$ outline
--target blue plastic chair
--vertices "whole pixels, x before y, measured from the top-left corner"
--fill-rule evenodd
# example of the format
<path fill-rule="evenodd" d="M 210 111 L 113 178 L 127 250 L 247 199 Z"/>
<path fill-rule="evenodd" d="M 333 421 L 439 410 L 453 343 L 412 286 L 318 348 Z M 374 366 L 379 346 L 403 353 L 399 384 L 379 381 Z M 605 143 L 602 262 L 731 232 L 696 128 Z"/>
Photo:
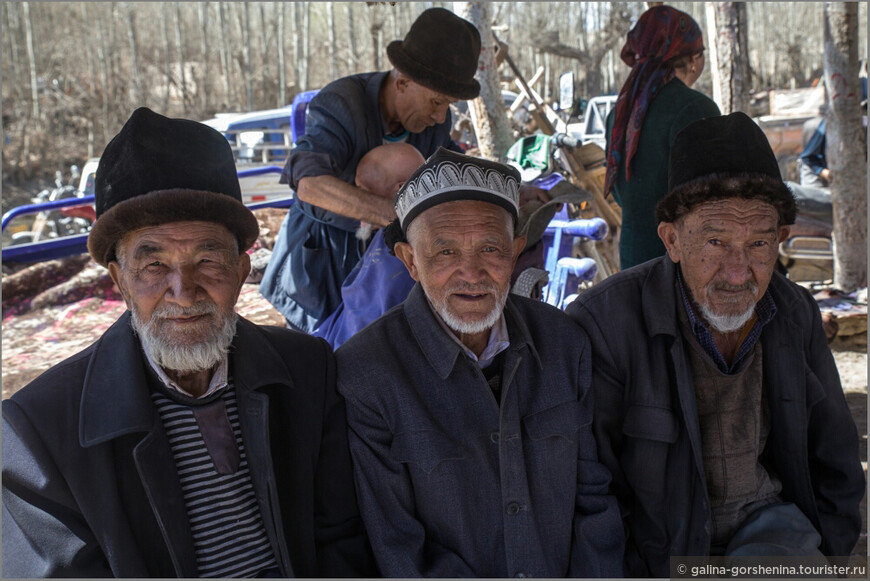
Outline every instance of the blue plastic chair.
<path fill-rule="evenodd" d="M 299 93 L 294 98 L 291 104 L 290 125 L 292 139 L 294 144 L 305 132 L 305 120 L 308 106 L 313 97 L 320 91 L 318 90 L 312 90 Z"/>

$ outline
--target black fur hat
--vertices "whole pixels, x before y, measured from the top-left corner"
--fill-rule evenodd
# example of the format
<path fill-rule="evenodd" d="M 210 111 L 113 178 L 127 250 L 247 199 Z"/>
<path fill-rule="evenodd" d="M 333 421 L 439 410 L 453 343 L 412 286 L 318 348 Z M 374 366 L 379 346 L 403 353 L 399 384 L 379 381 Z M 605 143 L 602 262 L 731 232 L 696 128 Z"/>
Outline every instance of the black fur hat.
<path fill-rule="evenodd" d="M 204 221 L 220 223 L 237 236 L 240 252 L 251 247 L 259 234 L 258 222 L 251 211 L 243 204 L 235 163 L 230 145 L 221 133 L 201 123 L 184 119 L 170 119 L 143 107 L 134 112 L 118 134 L 109 143 L 100 158 L 95 180 L 95 202 L 97 219 L 88 237 L 88 249 L 95 261 L 104 266 L 115 259 L 115 245 L 128 233 L 139 228 L 181 221 Z"/>
<path fill-rule="evenodd" d="M 794 224 L 796 208 L 793 196 L 782 179 L 777 160 L 763 131 L 752 119 L 742 112 L 736 112 L 729 115 L 705 118 L 692 123 L 678 133 L 671 148 L 669 164 L 669 192 L 659 203 L 656 209 L 656 217 L 658 222 L 673 222 L 689 213 L 694 206 L 710 201 L 731 198 L 757 199 L 773 205 L 777 209 L 780 225 Z"/>
<path fill-rule="evenodd" d="M 403 41 L 397 40 L 387 45 L 387 54 L 392 64 L 400 71 L 417 83 L 444 95 L 458 99 L 472 99 L 477 97 L 480 91 L 480 84 L 473 78 L 477 70 L 481 45 L 480 34 L 474 25 L 446 9 L 437 7 L 426 10 L 415 20 Z"/>

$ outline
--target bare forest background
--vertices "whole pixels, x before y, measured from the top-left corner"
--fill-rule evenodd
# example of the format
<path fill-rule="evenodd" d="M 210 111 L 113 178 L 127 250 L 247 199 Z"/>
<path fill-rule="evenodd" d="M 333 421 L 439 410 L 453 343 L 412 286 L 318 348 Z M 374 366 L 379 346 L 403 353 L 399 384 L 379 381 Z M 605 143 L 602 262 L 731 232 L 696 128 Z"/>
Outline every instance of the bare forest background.
<path fill-rule="evenodd" d="M 390 68 L 384 48 L 390 41 L 402 38 L 419 12 L 435 5 L 453 9 L 451 2 L 3 2 L 0 29 L 2 36 L 3 210 L 23 202 L 53 180 L 55 173 L 99 154 L 136 106 L 147 106 L 165 115 L 204 120 L 220 112 L 257 110 L 288 105 L 298 92 L 318 88 L 346 74 Z M 546 69 L 539 90 L 546 100 L 558 95 L 558 75 L 574 70 L 581 98 L 617 92 L 630 70 L 618 58 L 626 34 L 647 5 L 643 2 L 493 2 L 489 6 L 493 27 L 522 73 L 530 77 L 540 65 Z M 751 2 L 747 4 L 748 50 L 751 92 L 808 86 L 822 77 L 824 2 Z M 675 6 L 688 12 L 705 28 L 705 2 L 675 2 Z M 859 54 L 866 55 L 866 1 L 859 5 Z M 709 66 L 695 88 L 713 95 Z M 500 69 L 505 87 L 515 88 L 507 64 Z"/>

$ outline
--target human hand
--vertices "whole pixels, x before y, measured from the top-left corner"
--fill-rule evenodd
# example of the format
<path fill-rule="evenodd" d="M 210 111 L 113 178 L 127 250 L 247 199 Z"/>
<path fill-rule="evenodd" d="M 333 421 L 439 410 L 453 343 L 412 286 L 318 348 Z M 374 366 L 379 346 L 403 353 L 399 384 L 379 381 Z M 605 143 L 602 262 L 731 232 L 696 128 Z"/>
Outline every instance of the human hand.
<path fill-rule="evenodd" d="M 531 201 L 537 200 L 543 203 L 550 201 L 550 197 L 547 191 L 539 187 L 528 184 L 521 184 L 519 188 L 519 205 L 522 206 Z"/>

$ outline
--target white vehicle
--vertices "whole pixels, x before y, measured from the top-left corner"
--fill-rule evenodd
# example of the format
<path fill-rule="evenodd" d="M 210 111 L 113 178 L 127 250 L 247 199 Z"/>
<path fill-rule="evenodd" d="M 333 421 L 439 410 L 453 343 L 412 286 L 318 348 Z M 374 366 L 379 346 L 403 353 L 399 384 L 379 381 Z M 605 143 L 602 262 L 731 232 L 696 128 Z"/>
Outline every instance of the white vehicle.
<path fill-rule="evenodd" d="M 281 108 L 234 114 L 220 114 L 214 118 L 201 122 L 223 133 L 231 144 L 235 158 L 239 164 L 249 163 L 260 164 L 283 163 L 293 145 L 291 133 L 291 123 L 292 105 Z"/>
<path fill-rule="evenodd" d="M 568 124 L 567 133 L 579 140 L 583 144 L 594 143 L 606 150 L 606 118 L 615 105 L 617 95 L 608 95 L 591 98 L 586 106 L 583 120 L 579 123 Z"/>
<path fill-rule="evenodd" d="M 278 183 L 283 164 L 256 167 L 240 163 L 237 167 L 243 203 L 248 204 L 289 198 L 293 198 L 293 192 L 288 185 Z M 94 182 L 99 158 L 91 158 L 85 163 L 79 183 L 79 190 L 85 195 L 94 195 Z"/>

